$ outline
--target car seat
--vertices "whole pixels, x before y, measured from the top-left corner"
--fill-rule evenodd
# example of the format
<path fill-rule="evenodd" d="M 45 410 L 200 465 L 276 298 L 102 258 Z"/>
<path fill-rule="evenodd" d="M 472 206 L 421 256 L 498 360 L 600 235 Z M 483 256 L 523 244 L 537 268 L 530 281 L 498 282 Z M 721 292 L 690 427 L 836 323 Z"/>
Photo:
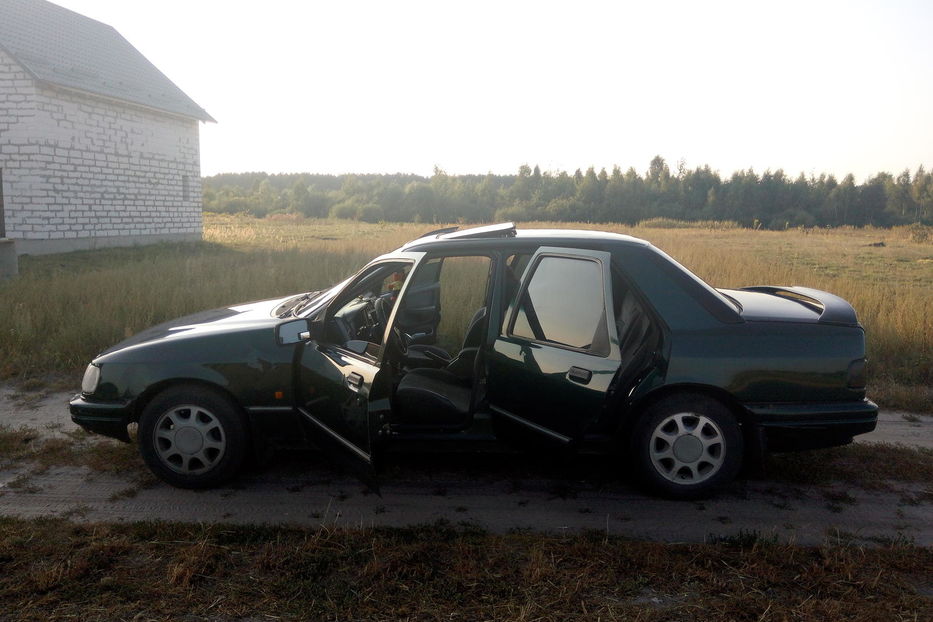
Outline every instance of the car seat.
<path fill-rule="evenodd" d="M 472 358 L 467 351 L 478 347 L 482 340 L 486 314 L 486 306 L 478 309 L 472 317 L 466 331 L 460 351 L 456 356 L 452 356 L 444 349 L 435 345 L 415 344 L 409 345 L 405 357 L 405 363 L 410 368 L 437 368 L 454 366 L 462 375 L 472 375 Z M 458 359 L 464 358 L 465 353 L 470 361 L 458 361 Z"/>
<path fill-rule="evenodd" d="M 482 359 L 480 352 L 486 323 L 486 308 L 482 307 L 475 313 L 464 338 L 463 346 L 455 358 L 447 355 L 446 363 L 441 367 L 423 367 L 410 370 L 404 375 L 396 388 L 394 399 L 394 409 L 397 413 L 396 422 L 405 424 L 434 427 L 462 427 L 468 425 L 474 406 L 475 386 L 481 375 Z M 424 357 L 439 362 L 426 353 L 425 346 L 411 346 L 419 348 Z M 445 350 L 435 348 L 445 355 Z"/>

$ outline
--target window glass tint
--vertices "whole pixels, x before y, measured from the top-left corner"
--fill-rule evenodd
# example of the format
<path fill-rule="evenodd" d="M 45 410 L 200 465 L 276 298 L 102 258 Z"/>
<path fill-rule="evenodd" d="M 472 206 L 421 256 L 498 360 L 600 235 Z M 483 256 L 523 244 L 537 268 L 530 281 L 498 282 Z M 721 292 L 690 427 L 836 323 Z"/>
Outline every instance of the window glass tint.
<path fill-rule="evenodd" d="M 517 305 L 517 298 L 519 291 L 522 276 L 532 255 L 527 253 L 515 254 L 508 257 L 504 266 L 504 284 L 502 301 L 503 305 L 502 322 L 499 328 L 501 333 L 505 333 L 505 323 L 507 320 L 507 310 Z"/>
<path fill-rule="evenodd" d="M 602 270 L 598 263 L 586 260 L 546 256 L 538 263 L 517 311 L 512 334 L 516 336 L 589 350 L 594 349 L 602 350 L 607 340 Z"/>

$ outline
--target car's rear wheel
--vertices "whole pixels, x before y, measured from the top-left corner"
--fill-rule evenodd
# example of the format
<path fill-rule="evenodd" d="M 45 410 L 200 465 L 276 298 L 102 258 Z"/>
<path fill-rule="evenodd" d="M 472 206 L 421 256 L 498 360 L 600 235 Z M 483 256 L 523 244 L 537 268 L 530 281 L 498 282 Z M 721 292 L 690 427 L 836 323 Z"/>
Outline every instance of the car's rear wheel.
<path fill-rule="evenodd" d="M 241 468 L 247 452 L 247 432 L 245 422 L 240 410 L 232 401 L 220 392 L 204 387 L 186 385 L 169 388 L 155 396 L 147 405 L 140 416 L 138 437 L 141 455 L 153 473 L 166 482 L 181 488 L 206 488 L 219 485 L 233 478 Z"/>
<path fill-rule="evenodd" d="M 719 401 L 703 395 L 679 394 L 662 399 L 648 408 L 635 424 L 631 438 L 634 464 L 642 483 L 652 491 L 671 498 L 690 499 L 707 495 L 715 488 L 733 480 L 741 468 L 744 448 L 741 431 L 733 413 Z"/>

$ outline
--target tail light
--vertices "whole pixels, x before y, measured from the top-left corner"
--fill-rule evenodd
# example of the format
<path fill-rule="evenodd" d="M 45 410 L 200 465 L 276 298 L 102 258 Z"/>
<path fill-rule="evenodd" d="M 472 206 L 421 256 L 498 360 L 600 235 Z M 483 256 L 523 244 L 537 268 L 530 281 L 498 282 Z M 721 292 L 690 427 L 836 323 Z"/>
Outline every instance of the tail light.
<path fill-rule="evenodd" d="M 847 378 L 847 386 L 850 388 L 861 389 L 866 386 L 866 376 L 865 369 L 867 360 L 864 357 L 851 362 L 848 367 Z"/>

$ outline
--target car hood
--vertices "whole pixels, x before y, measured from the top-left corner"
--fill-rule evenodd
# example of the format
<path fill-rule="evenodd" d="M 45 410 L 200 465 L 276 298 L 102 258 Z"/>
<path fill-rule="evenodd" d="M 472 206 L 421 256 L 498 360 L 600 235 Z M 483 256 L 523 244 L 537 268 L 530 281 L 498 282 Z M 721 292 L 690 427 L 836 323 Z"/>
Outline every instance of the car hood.
<path fill-rule="evenodd" d="M 747 321 L 762 321 L 858 325 L 857 316 L 852 306 L 843 299 L 827 292 L 798 286 L 789 287 L 781 286 L 757 286 L 738 289 L 718 289 L 721 293 L 731 298 L 741 306 L 740 315 Z"/>
<path fill-rule="evenodd" d="M 295 296 L 256 301 L 200 312 L 171 320 L 151 327 L 113 346 L 101 353 L 101 356 L 145 344 L 227 333 L 235 333 L 253 329 L 271 328 L 282 321 L 274 312 L 281 304 Z"/>

